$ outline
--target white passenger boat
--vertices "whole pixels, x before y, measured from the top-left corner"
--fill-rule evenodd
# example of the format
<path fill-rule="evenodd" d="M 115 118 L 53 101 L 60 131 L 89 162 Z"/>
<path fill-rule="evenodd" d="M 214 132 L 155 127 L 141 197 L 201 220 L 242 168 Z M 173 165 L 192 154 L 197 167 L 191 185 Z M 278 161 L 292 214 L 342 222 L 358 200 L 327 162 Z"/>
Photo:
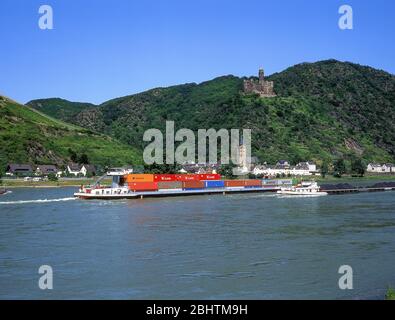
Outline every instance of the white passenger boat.
<path fill-rule="evenodd" d="M 321 196 L 326 195 L 329 193 L 322 191 L 320 191 L 320 187 L 318 185 L 315 181 L 311 181 L 307 182 L 302 182 L 302 183 L 295 186 L 282 188 L 278 191 L 277 192 L 278 194 L 285 195 L 308 196 Z"/>

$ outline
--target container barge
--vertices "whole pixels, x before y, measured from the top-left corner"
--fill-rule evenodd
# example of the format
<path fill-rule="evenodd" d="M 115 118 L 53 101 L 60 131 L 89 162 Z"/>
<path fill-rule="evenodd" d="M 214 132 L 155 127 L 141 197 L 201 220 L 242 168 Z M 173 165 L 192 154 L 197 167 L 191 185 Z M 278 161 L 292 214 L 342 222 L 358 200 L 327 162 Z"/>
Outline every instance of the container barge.
<path fill-rule="evenodd" d="M 168 197 L 183 196 L 236 193 L 271 192 L 276 192 L 282 188 L 292 186 L 292 179 L 274 180 L 262 180 L 258 179 L 238 180 L 223 180 L 219 174 L 140 174 L 128 173 L 121 169 L 112 169 L 108 173 L 102 177 L 92 186 L 82 186 L 74 196 L 83 199 L 105 199 L 109 200 L 120 199 L 134 199 L 152 197 Z M 108 176 L 112 177 L 112 186 L 103 186 L 99 183 Z"/>

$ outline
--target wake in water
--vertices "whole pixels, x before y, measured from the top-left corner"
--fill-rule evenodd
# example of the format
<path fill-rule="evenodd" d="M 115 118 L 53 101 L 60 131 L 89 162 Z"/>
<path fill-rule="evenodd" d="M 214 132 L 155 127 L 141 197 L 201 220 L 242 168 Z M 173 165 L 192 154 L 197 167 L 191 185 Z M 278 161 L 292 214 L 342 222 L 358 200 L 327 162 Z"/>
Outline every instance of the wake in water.
<path fill-rule="evenodd" d="M 8 201 L 0 202 L 0 205 L 21 204 L 26 204 L 43 203 L 60 202 L 67 201 L 71 201 L 77 199 L 73 197 L 68 197 L 70 198 L 49 199 L 45 199 L 29 200 L 22 200 Z"/>

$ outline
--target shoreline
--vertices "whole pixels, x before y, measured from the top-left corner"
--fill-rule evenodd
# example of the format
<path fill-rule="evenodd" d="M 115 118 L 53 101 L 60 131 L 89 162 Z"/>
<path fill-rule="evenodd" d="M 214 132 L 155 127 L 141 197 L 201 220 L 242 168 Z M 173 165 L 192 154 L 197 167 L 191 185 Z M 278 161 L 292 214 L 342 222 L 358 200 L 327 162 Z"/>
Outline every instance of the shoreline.
<path fill-rule="evenodd" d="M 55 188 L 70 187 L 77 188 L 83 185 L 89 185 L 94 183 L 97 179 L 72 180 L 74 179 L 67 180 L 53 181 L 43 181 L 37 182 L 18 180 L 6 180 L 1 181 L 4 182 L 0 186 L 7 189 L 22 188 Z M 292 179 L 297 182 L 303 181 L 314 180 L 320 184 L 329 183 L 336 183 L 359 182 L 369 182 L 374 180 L 381 181 L 395 181 L 395 175 L 383 175 L 373 176 L 367 175 L 369 176 L 359 177 L 343 176 L 342 178 L 338 178 L 331 176 L 327 176 L 325 179 L 320 176 L 291 177 L 281 178 L 272 178 L 275 179 Z M 111 185 L 111 179 L 106 179 L 103 183 L 103 185 Z"/>

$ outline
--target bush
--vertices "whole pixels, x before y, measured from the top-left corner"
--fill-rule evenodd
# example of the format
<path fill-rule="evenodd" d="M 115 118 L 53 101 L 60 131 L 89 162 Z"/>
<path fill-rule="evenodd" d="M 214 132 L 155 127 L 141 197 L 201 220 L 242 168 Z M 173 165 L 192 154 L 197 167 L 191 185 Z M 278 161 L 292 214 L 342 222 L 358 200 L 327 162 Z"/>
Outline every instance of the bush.
<path fill-rule="evenodd" d="M 51 181 L 55 181 L 53 182 L 58 181 L 58 177 L 56 175 L 52 173 L 51 172 L 48 176 L 48 180 Z"/>
<path fill-rule="evenodd" d="M 353 159 L 351 163 L 351 170 L 352 174 L 354 174 L 358 176 L 363 177 L 365 173 L 365 167 L 361 159 Z"/>
<path fill-rule="evenodd" d="M 395 300 L 395 290 L 391 288 L 388 288 L 385 298 L 387 300 Z"/>
<path fill-rule="evenodd" d="M 340 177 L 344 174 L 346 173 L 346 168 L 345 163 L 343 159 L 338 159 L 333 163 L 334 171 L 334 176 L 336 177 Z"/>

